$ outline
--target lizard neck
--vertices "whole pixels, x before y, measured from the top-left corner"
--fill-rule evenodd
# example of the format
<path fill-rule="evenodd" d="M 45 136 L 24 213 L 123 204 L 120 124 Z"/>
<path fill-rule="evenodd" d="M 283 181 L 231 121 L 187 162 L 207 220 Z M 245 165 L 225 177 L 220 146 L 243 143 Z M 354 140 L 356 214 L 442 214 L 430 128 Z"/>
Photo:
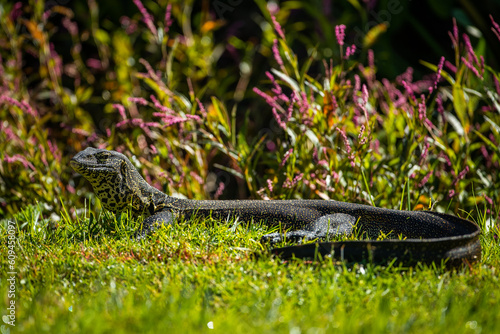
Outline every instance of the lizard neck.
<path fill-rule="evenodd" d="M 177 211 L 189 207 L 194 206 L 193 201 L 191 200 L 172 197 L 155 188 L 147 183 L 137 171 L 132 178 L 134 180 L 132 188 L 132 204 L 134 215 L 151 215 L 156 212 L 166 209 Z"/>

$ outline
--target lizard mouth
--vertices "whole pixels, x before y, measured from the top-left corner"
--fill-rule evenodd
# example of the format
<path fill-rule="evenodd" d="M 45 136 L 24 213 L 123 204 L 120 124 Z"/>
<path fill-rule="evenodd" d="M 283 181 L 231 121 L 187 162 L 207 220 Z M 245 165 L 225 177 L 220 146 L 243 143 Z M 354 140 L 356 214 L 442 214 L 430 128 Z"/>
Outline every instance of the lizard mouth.
<path fill-rule="evenodd" d="M 76 169 L 80 167 L 80 165 L 76 160 L 72 159 L 71 158 L 70 163 L 71 167 L 75 169 Z"/>
<path fill-rule="evenodd" d="M 83 168 L 82 164 L 73 159 L 70 160 L 70 165 L 74 170 L 78 172 L 79 171 Z"/>

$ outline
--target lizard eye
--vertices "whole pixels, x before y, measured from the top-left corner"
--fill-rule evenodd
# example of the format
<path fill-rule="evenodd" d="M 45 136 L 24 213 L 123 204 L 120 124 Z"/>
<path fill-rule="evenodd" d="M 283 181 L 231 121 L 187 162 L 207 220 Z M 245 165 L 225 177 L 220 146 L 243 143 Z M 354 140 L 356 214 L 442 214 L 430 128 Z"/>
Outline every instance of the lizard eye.
<path fill-rule="evenodd" d="M 105 161 L 111 156 L 111 153 L 107 151 L 102 151 L 104 152 L 100 152 L 97 157 L 98 157 L 98 159 Z"/>

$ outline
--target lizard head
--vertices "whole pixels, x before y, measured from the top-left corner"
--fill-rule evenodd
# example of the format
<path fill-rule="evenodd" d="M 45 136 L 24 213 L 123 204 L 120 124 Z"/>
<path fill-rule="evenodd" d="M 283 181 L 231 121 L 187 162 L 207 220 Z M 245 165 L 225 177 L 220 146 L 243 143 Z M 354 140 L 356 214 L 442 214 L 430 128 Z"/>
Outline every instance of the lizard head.
<path fill-rule="evenodd" d="M 75 155 L 70 162 L 71 167 L 77 172 L 83 176 L 92 184 L 95 194 L 101 201 L 104 208 L 115 213 L 120 212 L 126 209 L 128 205 L 131 205 L 134 214 L 140 214 L 147 209 L 148 211 L 151 203 L 151 199 L 157 190 L 149 185 L 142 177 L 126 156 L 118 152 L 101 149 L 97 149 L 89 147 Z"/>

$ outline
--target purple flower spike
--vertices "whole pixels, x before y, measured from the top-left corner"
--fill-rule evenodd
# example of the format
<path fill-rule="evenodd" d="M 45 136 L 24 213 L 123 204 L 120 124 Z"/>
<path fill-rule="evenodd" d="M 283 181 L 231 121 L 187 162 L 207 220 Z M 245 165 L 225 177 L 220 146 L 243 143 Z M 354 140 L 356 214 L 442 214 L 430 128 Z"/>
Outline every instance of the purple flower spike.
<path fill-rule="evenodd" d="M 457 45 L 458 45 L 459 37 L 458 27 L 455 18 L 453 18 L 453 37 L 454 41 L 453 42 Z"/>
<path fill-rule="evenodd" d="M 464 33 L 463 36 L 463 37 L 467 51 L 470 57 L 471 58 L 473 59 L 475 64 L 479 66 L 479 62 L 477 57 L 473 48 L 470 40 L 468 35 Z"/>
<path fill-rule="evenodd" d="M 345 57 L 345 59 L 349 59 L 350 57 L 351 56 L 355 54 L 356 50 L 356 45 L 353 44 L 349 47 L 347 47 Z"/>
<path fill-rule="evenodd" d="M 437 87 L 437 85 L 441 77 L 442 68 L 443 68 L 445 61 L 445 57 L 441 57 L 440 61 L 437 68 L 437 72 L 433 87 L 429 90 L 431 91 L 436 89 Z"/>
<path fill-rule="evenodd" d="M 462 62 L 479 78 L 482 78 L 478 71 L 473 65 L 463 57 L 461 57 Z"/>
<path fill-rule="evenodd" d="M 433 173 L 433 171 L 430 171 L 422 180 L 419 184 L 419 187 L 422 188 L 428 181 L 432 175 Z"/>
<path fill-rule="evenodd" d="M 422 93 L 421 97 L 421 101 L 418 105 L 418 109 L 419 119 L 421 121 L 425 119 L 426 119 L 426 108 L 425 101 L 425 97 Z"/>
<path fill-rule="evenodd" d="M 148 105 L 148 101 L 141 97 L 130 97 L 127 99 L 131 102 L 143 105 Z"/>
<path fill-rule="evenodd" d="M 171 15 L 172 5 L 170 2 L 167 6 L 165 14 L 164 25 L 164 30 L 165 34 L 167 34 L 172 23 Z"/>
<path fill-rule="evenodd" d="M 340 46 L 342 46 L 344 45 L 345 33 L 346 26 L 344 25 L 337 25 L 335 28 L 335 32 L 337 41 Z"/>
<path fill-rule="evenodd" d="M 225 188 L 225 186 L 224 182 L 220 182 L 218 187 L 214 195 L 214 198 L 217 199 L 221 196 Z"/>
<path fill-rule="evenodd" d="M 283 167 L 288 159 L 291 155 L 293 153 L 293 149 L 294 148 L 290 149 L 286 152 L 282 161 L 280 164 L 280 167 Z"/>
<path fill-rule="evenodd" d="M 282 70 L 284 73 L 285 71 L 285 69 L 284 64 L 279 51 L 278 45 L 278 41 L 276 38 L 273 43 L 272 49 L 274 57 L 276 61 Z"/>
<path fill-rule="evenodd" d="M 204 106 L 198 98 L 196 98 L 196 100 L 198 104 L 200 111 L 203 117 L 206 117 L 207 116 L 207 112 Z"/>
<path fill-rule="evenodd" d="M 493 25 L 492 30 L 499 40 L 500 42 L 500 25 L 494 20 L 492 15 L 490 15 L 490 19 L 491 19 Z"/>
<path fill-rule="evenodd" d="M 274 27 L 276 31 L 277 32 L 281 39 L 285 40 L 285 37 L 284 32 L 281 26 L 274 15 L 271 16 Z"/>
<path fill-rule="evenodd" d="M 267 185 L 270 192 L 272 193 L 273 189 L 273 185 L 271 180 L 269 179 L 267 179 Z"/>
<path fill-rule="evenodd" d="M 137 6 L 143 17 L 144 22 L 155 37 L 158 36 L 158 32 L 155 25 L 154 24 L 151 16 L 144 6 L 140 0 L 133 0 L 134 4 Z"/>
<path fill-rule="evenodd" d="M 127 118 L 124 105 L 119 104 L 113 104 L 112 107 L 118 110 L 119 113 L 123 120 L 126 120 Z"/>

